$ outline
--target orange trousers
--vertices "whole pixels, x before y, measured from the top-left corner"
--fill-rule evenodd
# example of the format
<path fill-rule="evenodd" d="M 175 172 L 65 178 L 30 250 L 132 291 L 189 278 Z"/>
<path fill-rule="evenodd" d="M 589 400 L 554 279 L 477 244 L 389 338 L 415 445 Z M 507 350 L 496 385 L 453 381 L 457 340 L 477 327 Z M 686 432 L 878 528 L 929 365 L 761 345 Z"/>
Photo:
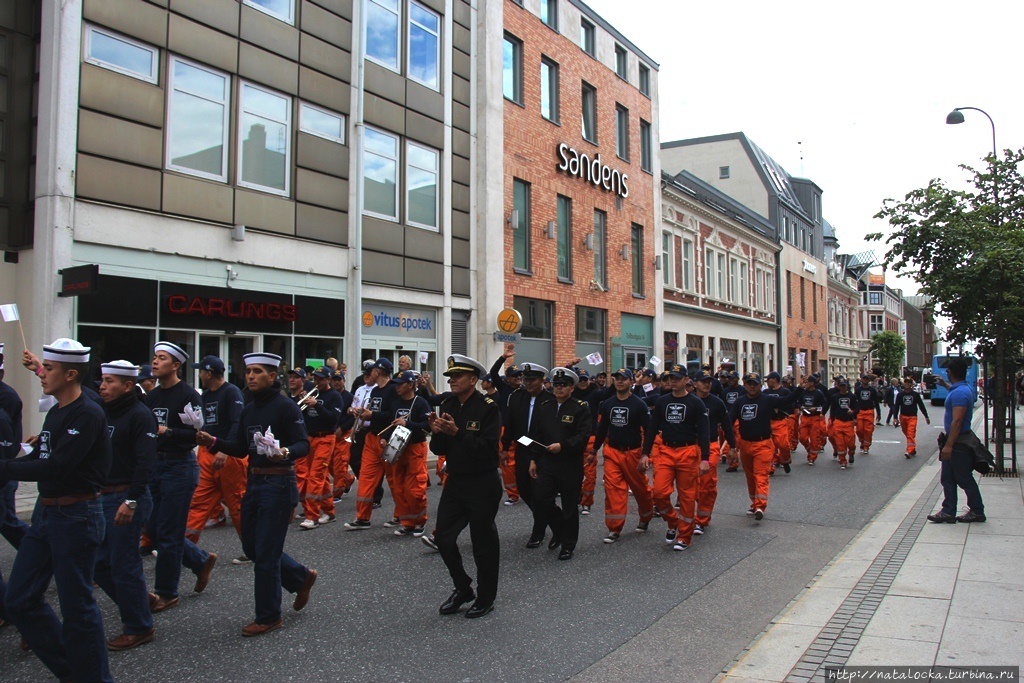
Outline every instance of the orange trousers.
<path fill-rule="evenodd" d="M 900 415 L 900 424 L 907 441 L 907 453 L 916 454 L 916 439 L 918 418 L 916 415 L 912 416 Z"/>
<path fill-rule="evenodd" d="M 871 446 L 875 423 L 875 414 L 874 410 L 860 410 L 857 414 L 857 418 L 856 435 L 860 442 L 862 449 L 867 450 Z"/>
<path fill-rule="evenodd" d="M 799 421 L 800 415 L 800 410 L 794 410 L 793 414 L 789 417 L 790 431 L 789 443 L 790 447 L 790 451 L 795 451 L 799 445 L 800 425 Z"/>
<path fill-rule="evenodd" d="M 756 509 L 765 510 L 767 506 L 770 482 L 769 474 L 775 449 L 774 441 L 770 438 L 760 441 L 742 441 L 739 447 L 740 457 L 747 482 L 747 486 L 752 508 Z"/>
<path fill-rule="evenodd" d="M 838 457 L 840 465 L 846 465 L 848 460 L 848 456 L 854 454 L 856 446 L 855 429 L 855 421 L 832 420 L 834 435 L 836 453 Z"/>
<path fill-rule="evenodd" d="M 241 538 L 241 502 L 245 492 L 247 481 L 247 458 L 228 457 L 224 466 L 218 470 L 213 470 L 214 454 L 201 445 L 196 453 L 200 471 L 199 480 L 192 497 L 186 527 L 186 537 L 194 543 L 198 541 L 207 521 L 214 512 L 219 512 L 222 501 L 227 505 L 236 532 Z"/>
<path fill-rule="evenodd" d="M 653 492 L 653 502 L 670 529 L 677 529 L 677 539 L 688 545 L 691 542 L 695 523 L 694 512 L 696 503 L 700 457 L 700 450 L 698 445 L 672 447 L 662 444 L 653 458 L 654 479 Z M 678 493 L 679 513 L 672 504 L 673 487 Z"/>
<path fill-rule="evenodd" d="M 594 446 L 595 436 L 591 434 L 584 452 L 584 463 L 580 502 L 581 506 L 592 507 L 594 503 L 594 496 L 596 487 L 597 461 L 594 451 Z M 588 462 L 588 458 L 592 458 L 592 462 Z"/>
<path fill-rule="evenodd" d="M 835 451 L 838 451 L 839 449 L 836 442 L 835 435 L 835 430 L 834 426 L 836 419 L 829 417 L 827 421 L 826 434 L 827 439 Z"/>
<path fill-rule="evenodd" d="M 638 448 L 623 452 L 605 443 L 603 447 L 604 456 L 605 520 L 608 531 L 620 533 L 624 527 L 628 509 L 628 490 L 631 490 L 636 501 L 641 522 L 649 522 L 653 516 L 653 504 L 651 488 L 645 473 L 639 472 L 638 467 L 642 449 Z"/>
<path fill-rule="evenodd" d="M 394 481 L 399 482 L 399 488 L 395 495 L 396 516 L 405 528 L 423 527 L 427 519 L 427 442 L 409 443 L 400 457 L 390 467 Z"/>
<path fill-rule="evenodd" d="M 801 415 L 799 419 L 799 435 L 800 441 L 806 449 L 809 462 L 814 462 L 817 458 L 824 441 L 824 434 L 825 430 L 824 417 L 821 415 Z"/>
<path fill-rule="evenodd" d="M 698 471 L 697 488 L 697 500 L 695 522 L 703 527 L 709 525 L 718 494 L 718 467 L 720 460 L 720 445 L 714 441 L 710 446 L 709 472 L 702 474 Z"/>
<path fill-rule="evenodd" d="M 516 481 L 516 467 L 515 463 L 516 443 L 513 442 L 507 452 L 508 463 L 506 465 L 503 460 L 500 466 L 501 476 L 505 492 L 509 500 L 516 501 L 520 498 Z"/>
<path fill-rule="evenodd" d="M 386 477 L 393 498 L 396 502 L 394 517 L 398 516 L 397 502 L 402 495 L 399 482 L 394 476 L 393 467 L 387 464 L 382 458 L 383 446 L 381 439 L 372 434 L 368 434 L 364 444 L 356 501 L 356 507 L 357 519 L 367 521 L 371 519 L 374 491 Z"/>
<path fill-rule="evenodd" d="M 317 520 L 322 512 L 332 516 L 335 512 L 332 489 L 327 477 L 328 471 L 335 445 L 335 435 L 310 437 L 310 453 L 305 457 L 295 461 L 295 471 L 300 500 L 304 509 L 306 519 Z"/>
<path fill-rule="evenodd" d="M 347 440 L 352 431 L 346 431 L 341 438 L 336 438 L 333 452 L 331 457 L 329 471 L 332 482 L 332 495 L 336 497 L 348 491 L 355 480 L 354 476 L 350 471 L 350 463 L 351 443 Z"/>
<path fill-rule="evenodd" d="M 773 464 L 791 464 L 790 435 L 790 420 L 786 418 L 771 421 L 772 433 L 772 441 L 774 445 Z"/>

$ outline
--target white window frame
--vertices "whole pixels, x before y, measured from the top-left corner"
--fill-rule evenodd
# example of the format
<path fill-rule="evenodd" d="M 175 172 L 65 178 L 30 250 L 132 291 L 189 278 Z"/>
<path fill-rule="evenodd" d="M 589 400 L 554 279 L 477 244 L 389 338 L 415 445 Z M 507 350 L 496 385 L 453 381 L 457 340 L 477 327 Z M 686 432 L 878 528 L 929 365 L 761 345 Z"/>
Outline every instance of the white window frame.
<path fill-rule="evenodd" d="M 396 156 L 394 157 L 396 173 L 395 184 L 395 217 L 366 209 L 365 204 L 365 187 L 363 192 L 364 202 L 362 213 L 369 216 L 396 223 L 400 221 L 401 209 L 401 184 L 403 173 L 403 169 L 401 157 L 401 136 L 382 129 L 370 126 L 365 126 L 365 130 L 371 131 L 395 139 Z M 364 158 L 359 160 L 360 166 L 360 182 L 365 183 L 365 156 L 370 153 L 376 156 L 383 156 L 374 152 L 370 152 L 364 143 L 362 153 Z"/>
<path fill-rule="evenodd" d="M 330 110 L 305 102 L 300 102 L 299 117 L 299 131 L 343 145 L 346 145 L 347 133 L 347 115 Z M 307 126 L 305 122 L 305 110 L 312 110 L 331 117 L 338 118 L 341 123 L 341 136 L 340 138 Z"/>
<path fill-rule="evenodd" d="M 242 0 L 243 4 L 248 6 L 267 15 L 278 19 L 288 24 L 295 25 L 295 8 L 296 0 L 288 0 L 289 6 L 289 11 L 287 15 L 282 15 L 275 12 L 269 8 L 259 4 L 253 0 Z"/>
<path fill-rule="evenodd" d="M 728 282 L 727 271 L 728 265 L 725 251 L 709 246 L 705 246 L 705 276 L 707 281 L 705 289 L 705 296 L 709 298 L 724 302 L 728 301 Z"/>
<path fill-rule="evenodd" d="M 765 294 L 764 270 L 756 265 L 755 267 L 755 297 L 754 306 L 756 310 L 765 310 L 765 305 L 766 301 Z"/>
<path fill-rule="evenodd" d="M 293 97 L 253 82 L 245 80 L 240 80 L 238 94 L 237 158 L 237 185 L 243 187 L 281 196 L 290 196 L 291 164 L 293 128 Z M 286 138 L 284 172 L 284 190 L 244 180 L 242 174 L 244 166 L 242 155 L 244 150 L 243 145 L 243 137 L 246 132 L 242 125 L 242 117 L 246 113 L 244 93 L 246 87 L 252 88 L 275 97 L 283 98 L 287 103 L 285 121 L 274 121 L 285 124 L 286 130 Z"/>
<path fill-rule="evenodd" d="M 440 232 L 440 195 L 441 191 L 440 174 L 441 152 L 434 148 L 406 139 L 406 148 L 405 161 L 403 165 L 404 173 L 403 181 L 404 185 L 404 213 L 407 225 L 434 232 Z M 436 179 L 435 186 L 435 225 L 431 226 L 413 221 L 409 217 L 409 193 L 411 188 L 408 178 L 410 165 L 419 170 L 433 173 Z M 435 169 L 428 169 L 413 165 L 408 150 L 411 146 L 434 154 L 436 162 Z M 401 213 L 403 207 L 399 207 L 399 212 Z"/>
<path fill-rule="evenodd" d="M 442 18 L 438 13 L 418 2 L 411 2 L 411 4 L 424 11 L 435 16 L 438 22 L 438 31 L 434 31 L 413 19 L 411 11 L 409 12 L 406 27 L 406 37 L 407 45 L 411 45 L 411 33 L 414 25 L 423 31 L 436 37 L 436 47 L 435 62 L 437 69 L 435 77 L 436 83 L 432 85 L 414 76 L 410 62 L 412 55 L 412 50 L 407 48 L 406 53 L 406 72 L 411 80 L 440 93 L 442 64 L 442 49 L 441 34 Z"/>
<path fill-rule="evenodd" d="M 116 32 L 90 24 L 85 24 L 85 44 L 84 48 L 85 61 L 96 66 L 153 84 L 157 84 L 159 79 L 159 49 L 133 39 Z M 148 52 L 151 56 L 151 67 L 149 75 L 91 56 L 93 35 L 97 33 L 101 34 L 109 38 L 123 42 Z"/>
<path fill-rule="evenodd" d="M 661 247 L 662 259 L 663 285 L 667 288 L 675 290 L 679 288 L 675 278 L 674 259 L 675 233 L 666 230 L 662 232 L 662 240 Z M 666 239 L 668 244 L 666 249 Z"/>
<path fill-rule="evenodd" d="M 681 252 L 683 264 L 682 273 L 682 281 L 681 286 L 683 291 L 694 292 L 694 268 L 695 240 L 684 237 L 682 238 Z M 687 246 L 689 246 L 689 256 L 687 256 Z"/>
<path fill-rule="evenodd" d="M 728 294 L 727 299 L 734 304 L 739 304 L 740 300 L 739 291 L 740 286 L 739 281 L 739 259 L 733 256 L 729 256 L 727 260 L 728 276 L 728 286 L 727 284 Z"/>
<path fill-rule="evenodd" d="M 168 93 L 166 119 L 166 134 L 167 140 L 165 154 L 165 167 L 170 170 L 193 176 L 205 178 L 227 183 L 229 163 L 229 149 L 231 105 L 231 78 L 229 74 L 178 56 L 171 56 L 168 65 L 167 87 Z M 174 65 L 178 61 L 191 67 L 223 78 L 225 82 L 225 96 L 222 102 L 224 111 L 223 122 L 222 153 L 222 174 L 217 175 L 194 169 L 178 166 L 172 163 L 171 158 L 173 145 L 171 143 L 173 128 L 170 117 L 176 86 L 174 80 Z M 187 94 L 204 99 L 208 99 L 200 94 L 182 90 Z"/>
<path fill-rule="evenodd" d="M 739 264 L 739 304 L 744 307 L 748 305 L 749 291 L 749 265 L 742 259 Z"/>
<path fill-rule="evenodd" d="M 375 0 L 365 0 L 365 2 L 374 4 L 382 10 L 396 15 L 396 34 L 395 38 L 396 46 L 396 65 L 392 66 L 381 61 L 375 58 L 367 52 L 368 40 L 369 22 L 364 21 L 363 50 L 364 58 L 390 71 L 397 73 L 401 73 L 401 67 L 403 63 L 402 44 L 402 20 L 401 11 L 402 5 L 401 0 L 398 1 L 398 10 L 397 14 L 390 8 L 385 6 Z M 364 4 L 363 11 L 367 11 Z"/>

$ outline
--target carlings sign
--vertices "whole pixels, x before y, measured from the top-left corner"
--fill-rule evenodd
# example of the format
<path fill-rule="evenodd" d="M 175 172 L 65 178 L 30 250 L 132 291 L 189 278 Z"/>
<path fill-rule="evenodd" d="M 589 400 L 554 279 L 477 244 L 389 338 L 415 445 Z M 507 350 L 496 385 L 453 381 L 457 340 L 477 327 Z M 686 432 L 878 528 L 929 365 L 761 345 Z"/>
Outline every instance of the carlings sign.
<path fill-rule="evenodd" d="M 623 198 L 629 197 L 628 179 L 627 175 L 611 168 L 603 163 L 599 152 L 592 158 L 585 153 L 581 153 L 565 143 L 560 143 L 557 149 L 559 160 L 558 169 L 585 180 Z"/>

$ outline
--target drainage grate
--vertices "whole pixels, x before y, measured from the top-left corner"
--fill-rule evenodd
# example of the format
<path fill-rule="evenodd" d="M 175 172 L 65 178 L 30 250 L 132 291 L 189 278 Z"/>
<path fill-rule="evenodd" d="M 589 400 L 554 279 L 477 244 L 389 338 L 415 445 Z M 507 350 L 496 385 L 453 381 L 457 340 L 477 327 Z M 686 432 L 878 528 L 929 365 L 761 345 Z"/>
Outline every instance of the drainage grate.
<path fill-rule="evenodd" d="M 815 683 L 827 681 L 826 667 L 840 667 L 845 665 L 912 548 L 926 522 L 926 513 L 934 504 L 941 486 L 937 482 L 923 493 L 860 580 L 785 679 L 786 683 Z"/>
<path fill-rule="evenodd" d="M 998 473 L 993 471 L 987 474 L 980 475 L 983 477 L 988 478 L 1015 479 L 1019 478 L 1019 472 L 1017 471 Z"/>

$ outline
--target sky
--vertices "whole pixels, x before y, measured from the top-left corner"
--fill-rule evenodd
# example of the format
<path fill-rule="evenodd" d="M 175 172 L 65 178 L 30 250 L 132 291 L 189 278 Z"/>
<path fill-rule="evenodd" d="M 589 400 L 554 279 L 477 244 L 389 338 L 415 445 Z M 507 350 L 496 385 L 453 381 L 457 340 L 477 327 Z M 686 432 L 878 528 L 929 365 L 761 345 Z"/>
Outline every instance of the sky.
<path fill-rule="evenodd" d="M 891 231 L 886 223 L 873 218 L 886 198 L 899 198 L 939 177 L 952 187 L 965 188 L 967 175 L 958 165 L 979 165 L 992 148 L 992 128 L 983 114 L 967 110 L 964 125 L 947 125 L 944 118 L 954 107 L 971 106 L 983 109 L 994 119 L 999 150 L 1024 146 L 1024 92 L 1020 77 L 1020 29 L 1024 24 L 1024 4 L 1016 0 L 891 0 L 854 3 L 790 1 L 585 0 L 589 5 L 659 65 L 660 140 L 665 141 L 742 131 L 794 176 L 808 177 L 823 189 L 823 216 L 835 226 L 843 254 L 872 250 L 884 258 L 885 244 L 866 242 L 866 233 Z M 900 277 L 891 282 L 909 295 L 918 291 L 913 279 Z"/>

